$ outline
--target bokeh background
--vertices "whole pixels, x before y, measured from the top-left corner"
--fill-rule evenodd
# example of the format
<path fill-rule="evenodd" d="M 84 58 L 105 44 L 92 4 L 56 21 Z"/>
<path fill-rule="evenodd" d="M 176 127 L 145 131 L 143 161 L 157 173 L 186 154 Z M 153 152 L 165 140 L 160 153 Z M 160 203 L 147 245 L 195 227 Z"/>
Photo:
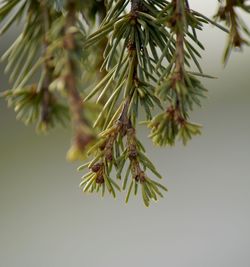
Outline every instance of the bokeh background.
<path fill-rule="evenodd" d="M 0 267 L 78 267 L 82 266 L 95 267 L 107 266 L 112 267 L 142 266 L 197 267 L 250 267 L 250 125 L 250 49 L 245 48 L 244 53 L 234 53 L 227 67 L 223 68 L 221 60 L 226 38 L 225 34 L 210 26 L 200 35 L 206 47 L 202 64 L 206 73 L 217 76 L 218 80 L 204 80 L 209 92 L 208 99 L 204 100 L 202 109 L 197 108 L 193 115 L 193 120 L 200 122 L 204 125 L 202 136 L 194 138 L 186 148 L 180 145 L 174 148 L 162 149 L 154 148 L 147 139 L 148 132 L 141 130 L 140 134 L 146 144 L 150 156 L 165 178 L 164 182 L 170 190 L 161 201 L 145 209 L 142 202 L 132 198 L 128 205 L 124 204 L 124 196 L 115 200 L 108 196 L 103 199 L 81 193 L 78 187 L 81 174 L 76 172 L 77 164 L 68 164 L 65 159 L 65 154 L 69 145 L 70 130 L 58 129 L 45 136 L 34 134 L 34 129 L 16 121 L 14 112 L 6 107 L 6 103 L 1 100 L 0 107 Z M 193 0 L 191 6 L 210 16 L 215 12 L 216 0 L 205 1 Z M 12 33 L 1 39 L 0 49 L 2 53 L 8 46 L 13 35 L 17 29 L 13 29 Z M 7 87 L 7 80 L 3 73 L 3 65 L 1 65 L 1 91 Z"/>

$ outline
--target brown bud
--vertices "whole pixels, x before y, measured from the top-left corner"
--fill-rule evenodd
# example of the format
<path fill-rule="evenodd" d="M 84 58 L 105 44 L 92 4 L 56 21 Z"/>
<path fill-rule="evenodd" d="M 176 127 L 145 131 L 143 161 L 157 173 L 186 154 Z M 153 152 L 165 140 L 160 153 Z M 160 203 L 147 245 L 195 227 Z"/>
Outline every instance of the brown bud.
<path fill-rule="evenodd" d="M 234 38 L 233 39 L 234 46 L 240 48 L 242 44 L 242 40 L 239 34 L 235 34 Z"/>
<path fill-rule="evenodd" d="M 140 175 L 140 181 L 141 183 L 145 182 L 146 179 L 145 176 L 144 172 L 141 172 Z"/>
<path fill-rule="evenodd" d="M 140 180 L 139 175 L 136 175 L 134 179 L 135 179 L 136 183 L 137 182 Z"/>
<path fill-rule="evenodd" d="M 112 161 L 113 159 L 113 155 L 111 150 L 109 149 L 105 151 L 105 156 L 108 161 Z"/>
<path fill-rule="evenodd" d="M 96 183 L 99 184 L 103 184 L 104 183 L 104 179 L 103 175 L 99 175 L 96 179 Z"/>
<path fill-rule="evenodd" d="M 107 142 L 106 141 L 102 143 L 99 148 L 101 149 L 99 150 L 104 150 Z"/>
<path fill-rule="evenodd" d="M 129 151 L 129 155 L 128 156 L 130 160 L 135 159 L 136 158 L 138 154 L 136 149 L 133 149 Z"/>
<path fill-rule="evenodd" d="M 101 169 L 102 165 L 101 163 L 98 163 L 94 164 L 91 168 L 92 172 L 95 172 L 96 173 Z"/>

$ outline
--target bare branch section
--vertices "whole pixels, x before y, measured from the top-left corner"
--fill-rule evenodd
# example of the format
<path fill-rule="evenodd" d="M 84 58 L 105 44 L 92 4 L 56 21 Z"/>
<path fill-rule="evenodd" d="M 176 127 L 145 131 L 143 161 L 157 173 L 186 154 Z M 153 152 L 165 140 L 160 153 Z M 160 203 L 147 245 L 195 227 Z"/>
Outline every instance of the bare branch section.
<path fill-rule="evenodd" d="M 50 91 L 49 90 L 49 86 L 52 82 L 53 68 L 51 65 L 51 58 L 49 54 L 48 53 L 48 45 L 49 47 L 48 35 L 47 37 L 50 27 L 50 20 L 48 8 L 46 0 L 41 0 L 40 3 L 42 13 L 43 35 L 43 47 L 44 67 L 44 71 L 45 75 L 42 87 L 41 89 L 42 93 L 41 119 L 41 124 L 42 122 L 43 127 L 47 128 L 51 120 L 51 102 L 53 101 L 53 97 Z"/>
<path fill-rule="evenodd" d="M 184 22 L 185 24 L 183 2 L 182 0 L 174 0 L 176 8 L 175 13 L 175 17 L 177 25 L 176 30 L 176 56 L 175 71 L 178 76 L 177 78 L 182 82 L 184 81 L 184 28 Z"/>
<path fill-rule="evenodd" d="M 65 66 L 67 69 L 65 77 L 65 83 L 68 95 L 69 101 L 70 110 L 72 115 L 72 120 L 74 132 L 73 149 L 71 152 L 74 152 L 68 157 L 75 157 L 78 152 L 84 152 L 88 144 L 94 139 L 94 135 L 91 130 L 86 119 L 83 114 L 83 104 L 79 92 L 77 88 L 77 74 L 78 70 L 74 60 L 73 59 L 73 53 L 76 52 L 77 47 L 75 39 L 75 28 L 77 19 L 76 14 L 76 2 L 73 0 L 68 0 L 67 7 L 67 12 L 65 30 L 64 47 L 67 52 L 67 65 Z"/>

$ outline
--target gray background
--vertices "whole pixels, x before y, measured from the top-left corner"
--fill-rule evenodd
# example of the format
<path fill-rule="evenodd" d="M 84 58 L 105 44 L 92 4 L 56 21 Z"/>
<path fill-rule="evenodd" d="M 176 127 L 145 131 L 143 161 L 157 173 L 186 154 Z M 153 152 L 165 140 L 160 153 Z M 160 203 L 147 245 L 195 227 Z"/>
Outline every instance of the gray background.
<path fill-rule="evenodd" d="M 205 32 L 200 35 L 206 46 L 202 66 L 207 73 L 218 76 L 218 80 L 204 80 L 209 92 L 208 99 L 204 100 L 202 109 L 197 108 L 192 117 L 196 121 L 201 122 L 204 126 L 202 136 L 193 139 L 186 148 L 180 145 L 174 148 L 162 149 L 154 148 L 146 138 L 148 132 L 140 130 L 140 135 L 146 143 L 149 155 L 165 178 L 164 183 L 168 186 L 169 190 L 164 199 L 148 208 L 144 208 L 142 202 L 132 198 L 128 205 L 124 205 L 124 196 L 114 201 L 111 197 L 100 198 L 96 196 L 82 194 L 78 188 L 81 174 L 75 171 L 77 164 L 70 164 L 65 161 L 65 155 L 70 141 L 70 131 L 58 129 L 46 136 L 35 135 L 32 127 L 25 127 L 22 123 L 16 122 L 14 112 L 1 100 L 0 107 L 0 267 L 58 267 L 79 266 L 97 267 L 104 266 L 115 267 L 139 266 L 204 267 L 250 267 L 250 210 L 249 206 L 250 196 L 249 190 L 250 184 L 250 107 L 249 68 L 250 49 L 245 49 L 244 53 L 234 53 L 225 70 L 221 65 L 221 56 L 225 43 L 225 35 L 213 27 L 207 27 Z M 191 5 L 209 15 L 214 14 L 216 1 L 204 1 L 192 0 Z M 1 90 L 8 86 L 1 65 Z M 10 41 L 2 38 L 0 48 L 2 53 Z"/>

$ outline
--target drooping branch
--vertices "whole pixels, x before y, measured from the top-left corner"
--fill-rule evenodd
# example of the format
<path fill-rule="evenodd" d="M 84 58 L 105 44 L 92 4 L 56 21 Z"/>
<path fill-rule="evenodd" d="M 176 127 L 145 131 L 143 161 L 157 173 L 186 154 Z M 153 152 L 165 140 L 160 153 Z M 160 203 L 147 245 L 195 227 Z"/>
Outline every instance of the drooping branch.
<path fill-rule="evenodd" d="M 190 9 L 188 0 L 95 0 L 91 1 L 71 0 L 54 1 L 44 0 L 30 1 L 32 0 L 10 1 L 5 0 L 0 6 L 1 35 L 15 23 L 24 22 L 24 26 L 21 34 L 6 52 L 3 58 L 8 61 L 6 71 L 10 73 L 10 80 L 14 87 L 4 93 L 9 105 L 14 107 L 17 117 L 27 124 L 42 123 L 46 125 L 67 124 L 69 106 L 74 132 L 73 144 L 68 155 L 71 159 L 77 158 L 85 149 L 90 160 L 80 168 L 88 168 L 88 172 L 82 178 L 81 186 L 84 192 L 97 192 L 101 189 L 104 196 L 105 189 L 115 197 L 120 188 L 113 179 L 113 174 L 122 184 L 122 188 L 127 192 L 126 203 L 132 190 L 136 196 L 139 187 L 146 207 L 152 199 L 155 200 L 163 196 L 159 189 L 168 190 L 163 186 L 152 179 L 148 175 L 161 178 L 154 165 L 146 156 L 146 152 L 138 137 L 137 129 L 138 119 L 142 114 L 146 119 L 146 123 L 151 130 L 150 136 L 155 144 L 161 146 L 172 146 L 178 138 L 185 144 L 195 135 L 200 134 L 200 125 L 190 122 L 189 115 L 195 104 L 200 105 L 202 97 L 206 96 L 206 91 L 201 82 L 201 77 L 205 78 L 212 77 L 204 74 L 199 64 L 200 50 L 204 49 L 197 32 L 203 30 L 205 24 L 210 23 L 229 33 L 228 44 L 225 55 L 226 60 L 232 48 L 241 48 L 248 43 L 245 39 L 250 33 L 246 26 L 239 16 L 238 9 L 250 13 L 248 0 L 221 0 L 217 17 L 227 25 L 228 30 L 199 12 Z M 88 94 L 82 103 L 80 88 L 87 86 L 85 92 L 97 80 L 96 86 Z M 95 137 L 88 121 L 89 116 L 94 120 L 93 127 L 99 134 Z M 158 108 L 162 109 L 159 114 L 155 114 Z M 197 71 L 191 70 L 194 64 Z M 68 102 L 65 106 L 65 94 Z"/>
<path fill-rule="evenodd" d="M 203 74 L 196 57 L 201 55 L 198 52 L 189 41 L 188 36 L 194 41 L 198 42 L 195 29 L 201 26 L 194 24 L 194 18 L 187 0 L 172 0 L 169 7 L 170 12 L 165 14 L 167 23 L 173 33 L 174 52 L 165 80 L 160 85 L 157 90 L 158 95 L 167 99 L 167 106 L 165 112 L 158 114 L 149 124 L 149 126 L 152 130 L 150 135 L 154 143 L 161 146 L 170 145 L 174 145 L 177 138 L 179 137 L 185 145 L 192 135 L 199 135 L 201 126 L 190 122 L 188 116 L 194 102 L 199 104 L 198 97 L 202 96 L 204 91 L 206 91 L 200 82 L 186 69 L 185 64 L 189 65 L 189 59 L 191 58 L 197 67 L 200 73 Z M 188 32 L 190 28 L 192 31 Z"/>
<path fill-rule="evenodd" d="M 72 115 L 72 120 L 74 132 L 73 151 L 77 151 L 81 153 L 85 151 L 86 147 L 94 138 L 94 136 L 88 122 L 84 116 L 83 111 L 83 103 L 77 88 L 77 79 L 79 72 L 79 70 L 75 61 L 73 55 L 77 50 L 77 44 L 75 38 L 77 18 L 77 14 L 76 3 L 74 0 L 68 0 L 66 7 L 67 12 L 66 19 L 65 31 L 64 42 L 64 48 L 67 52 L 66 72 L 65 77 L 65 84 L 68 95 L 69 101 L 70 110 Z M 71 153 L 73 159 L 75 153 Z"/>
<path fill-rule="evenodd" d="M 115 197 L 115 193 L 114 188 L 120 190 L 111 177 L 112 166 L 117 170 L 117 178 L 122 180 L 122 171 L 128 163 L 128 167 L 123 182 L 123 190 L 127 189 L 127 182 L 129 179 L 130 183 L 127 190 L 126 203 L 128 200 L 133 187 L 135 196 L 140 186 L 145 205 L 148 206 L 151 199 L 157 200 L 157 195 L 162 197 L 159 187 L 166 191 L 165 187 L 152 180 L 148 176 L 148 169 L 157 177 L 162 178 L 156 170 L 154 166 L 146 156 L 145 151 L 136 134 L 136 125 L 138 117 L 137 107 L 139 98 L 141 103 L 147 103 L 147 112 L 152 100 L 156 101 L 157 98 L 153 96 L 153 87 L 145 81 L 146 69 L 151 64 L 142 60 L 143 55 L 149 55 L 145 43 L 143 30 L 145 26 L 142 15 L 148 11 L 143 0 L 132 0 L 130 12 L 123 17 L 120 22 L 121 26 L 119 27 L 117 22 L 112 33 L 111 40 L 117 44 L 119 40 L 123 48 L 121 53 L 118 49 L 118 60 L 114 55 L 113 48 L 106 55 L 105 60 L 108 73 L 86 98 L 88 99 L 101 89 L 102 84 L 106 84 L 101 94 L 106 90 L 107 86 L 114 84 L 113 92 L 109 97 L 108 102 L 111 107 L 108 111 L 106 103 L 102 112 L 94 124 L 98 126 L 103 118 L 104 126 L 100 136 L 101 140 L 90 148 L 89 154 L 94 156 L 93 160 L 86 164 L 90 171 L 85 175 L 81 184 L 83 191 L 93 192 L 94 191 L 98 192 L 101 183 L 102 189 L 107 188 L 110 193 Z M 104 116 L 106 110 L 111 113 L 115 104 L 119 106 L 114 113 L 111 120 L 107 120 Z M 91 36 L 87 43 L 88 45 L 94 41 L 96 36 Z M 143 90 L 151 90 L 151 95 L 149 96 L 143 93 Z M 122 91 L 122 102 L 118 101 Z M 101 27 L 110 27 L 104 24 Z M 115 65 L 112 69 L 112 63 Z"/>
<path fill-rule="evenodd" d="M 181 0 L 174 0 L 175 4 L 175 17 L 176 21 L 175 22 L 177 27 L 175 28 L 176 40 L 176 53 L 175 58 L 176 56 L 175 65 L 175 70 L 177 77 L 177 79 L 181 81 L 182 83 L 184 80 L 184 51 L 184 25 L 185 21 L 184 16 L 184 10 L 183 1 Z"/>
<path fill-rule="evenodd" d="M 50 27 L 50 21 L 49 12 L 46 0 L 41 0 L 40 3 L 42 14 L 41 13 L 42 20 L 41 22 L 43 26 L 43 46 L 44 68 L 44 79 L 41 90 L 42 92 L 42 100 L 41 115 L 41 119 L 42 127 L 47 127 L 50 122 L 51 118 L 51 102 L 53 101 L 53 97 L 49 90 L 49 87 L 52 81 L 53 69 L 51 65 L 51 57 L 48 52 L 49 42 L 48 38 L 48 34 Z"/>
<path fill-rule="evenodd" d="M 218 20 L 224 22 L 229 28 L 229 32 L 227 45 L 224 53 L 223 60 L 224 64 L 226 63 L 230 55 L 232 49 L 237 48 L 242 49 L 243 45 L 249 45 L 249 41 L 246 40 L 243 35 L 245 34 L 246 36 L 250 37 L 250 33 L 249 30 L 242 19 L 241 19 L 237 9 L 240 9 L 245 12 L 250 13 L 250 9 L 245 0 L 240 1 L 232 0 L 222 0 L 224 1 L 220 1 L 219 8 L 217 12 L 214 17 Z"/>

